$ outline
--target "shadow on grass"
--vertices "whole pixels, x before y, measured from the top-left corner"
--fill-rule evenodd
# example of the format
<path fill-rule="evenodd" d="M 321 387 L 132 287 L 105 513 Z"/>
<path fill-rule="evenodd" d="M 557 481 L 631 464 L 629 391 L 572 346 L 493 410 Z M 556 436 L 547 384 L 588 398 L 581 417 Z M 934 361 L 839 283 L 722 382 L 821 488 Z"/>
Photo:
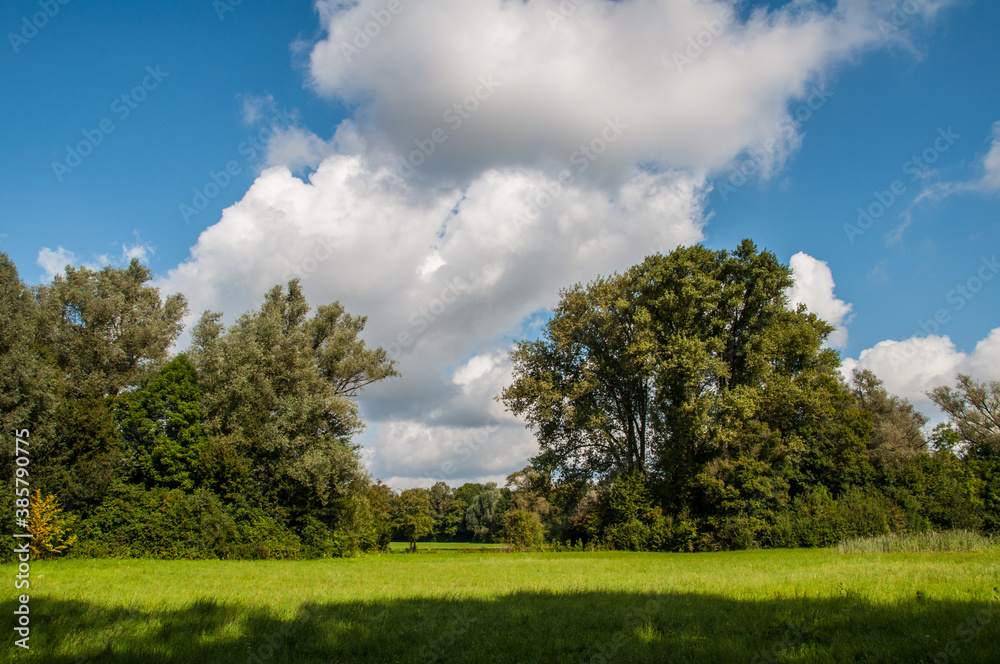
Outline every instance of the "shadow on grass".
<path fill-rule="evenodd" d="M 941 601 L 919 596 L 890 606 L 871 604 L 850 595 L 831 599 L 787 598 L 753 602 L 698 594 L 645 594 L 583 592 L 571 594 L 518 593 L 493 600 L 416 599 L 335 604 L 303 604 L 294 618 L 281 619 L 261 609 L 200 600 L 181 610 L 141 611 L 39 597 L 31 599 L 31 651 L 13 647 L 14 636 L 2 648 L 13 660 L 66 664 L 134 663 L 139 664 L 183 663 L 476 662 L 523 663 L 646 662 L 1000 662 L 1000 609 L 993 603 Z M 1 611 L 11 617 L 15 604 L 4 601 Z"/>

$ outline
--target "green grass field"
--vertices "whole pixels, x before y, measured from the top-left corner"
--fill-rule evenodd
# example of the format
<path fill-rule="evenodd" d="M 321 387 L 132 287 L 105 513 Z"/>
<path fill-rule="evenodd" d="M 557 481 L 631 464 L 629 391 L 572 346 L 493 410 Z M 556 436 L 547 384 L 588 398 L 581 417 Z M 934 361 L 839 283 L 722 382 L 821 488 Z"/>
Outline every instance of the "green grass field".
<path fill-rule="evenodd" d="M 239 562 L 215 561 L 71 560 L 31 563 L 31 652 L 13 647 L 14 633 L 7 629 L 3 661 L 44 662 L 48 664 L 200 662 L 323 662 L 543 662 L 547 664 L 597 662 L 1000 662 L 1000 553 L 843 554 L 829 549 L 754 551 L 708 554 L 570 553 L 476 555 L 442 551 L 437 555 L 392 554 L 341 560 Z M 13 620 L 15 566 L 3 565 L 3 612 Z"/>

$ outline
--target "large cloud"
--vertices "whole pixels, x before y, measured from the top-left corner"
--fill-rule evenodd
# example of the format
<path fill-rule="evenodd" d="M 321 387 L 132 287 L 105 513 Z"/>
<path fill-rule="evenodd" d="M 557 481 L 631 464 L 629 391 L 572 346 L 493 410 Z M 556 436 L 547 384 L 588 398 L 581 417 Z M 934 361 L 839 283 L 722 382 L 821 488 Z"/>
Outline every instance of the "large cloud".
<path fill-rule="evenodd" d="M 527 169 L 489 170 L 460 189 L 417 189 L 390 171 L 372 166 L 363 154 L 337 154 L 326 158 L 306 183 L 294 177 L 286 167 L 265 170 L 240 202 L 225 210 L 221 221 L 203 232 L 189 260 L 177 267 L 159 284 L 166 291 L 187 293 L 193 310 L 222 309 L 230 318 L 256 305 L 269 286 L 298 276 L 311 303 L 339 300 L 351 311 L 370 317 L 365 335 L 371 344 L 384 345 L 399 362 L 403 378 L 374 386 L 363 397 L 364 414 L 371 422 L 382 423 L 373 434 L 375 449 L 368 457 L 374 473 L 400 481 L 408 466 L 419 480 L 440 467 L 449 447 L 484 430 L 492 444 L 452 472 L 455 480 L 506 474 L 525 462 L 534 446 L 522 424 L 503 418 L 492 398 L 507 382 L 502 334 L 521 334 L 521 322 L 535 312 L 555 304 L 560 288 L 640 261 L 644 255 L 701 240 L 703 192 L 695 178 L 677 173 L 652 173 L 638 169 L 610 194 Z M 492 431 L 494 418 L 503 419 L 502 432 Z"/>
<path fill-rule="evenodd" d="M 734 2 L 682 0 L 551 0 L 470 2 L 466 0 L 318 0 L 324 36 L 310 52 L 309 75 L 315 90 L 355 110 L 328 141 L 303 127 L 286 127 L 270 142 L 267 169 L 217 223 L 203 232 L 189 258 L 159 283 L 166 292 L 186 292 L 194 311 L 221 309 L 230 319 L 258 303 L 269 286 L 298 275 L 312 303 L 340 300 L 351 312 L 370 316 L 365 337 L 398 357 L 403 378 L 372 386 L 362 397 L 363 414 L 372 425 L 366 457 L 372 471 L 402 487 L 444 476 L 449 482 L 500 477 L 523 465 L 535 448 L 531 436 L 491 399 L 509 379 L 508 339 L 526 334 L 525 321 L 556 303 L 560 287 L 626 268 L 649 254 L 702 240 L 708 177 L 752 150 L 765 155 L 760 174 L 771 173 L 801 140 L 789 110 L 795 103 L 823 104 L 826 74 L 864 49 L 900 42 L 900 33 L 879 26 L 897 4 L 889 0 L 843 0 L 834 4 L 796 0 L 777 10 L 735 15 Z M 832 294 L 832 278 L 817 260 L 798 272 L 820 278 L 802 298 L 839 325 L 848 311 Z M 944 2 L 921 2 L 903 24 L 933 14 Z M 291 172 L 316 167 L 304 181 Z"/>
<path fill-rule="evenodd" d="M 640 161 L 695 170 L 723 167 L 745 149 L 773 142 L 767 150 L 779 159 L 797 136 L 791 124 L 781 125 L 790 100 L 813 98 L 829 67 L 859 52 L 905 34 L 886 22 L 899 3 L 886 0 L 842 0 L 829 9 L 824 2 L 795 1 L 777 10 L 756 9 L 743 21 L 737 15 L 736 2 L 715 0 L 534 0 L 530 2 L 447 0 L 389 3 L 384 0 L 318 0 L 327 35 L 311 52 L 310 71 L 315 89 L 357 107 L 363 134 L 384 137 L 395 152 L 410 153 L 438 127 L 446 140 L 437 146 L 422 171 L 461 175 L 495 167 L 526 163 L 560 164 L 601 130 L 608 118 L 620 118 L 629 128 L 591 175 L 614 175 Z M 918 17 L 934 14 L 942 2 L 923 1 L 897 22 L 910 27 Z M 456 119 L 456 104 L 466 106 L 468 117 Z"/>

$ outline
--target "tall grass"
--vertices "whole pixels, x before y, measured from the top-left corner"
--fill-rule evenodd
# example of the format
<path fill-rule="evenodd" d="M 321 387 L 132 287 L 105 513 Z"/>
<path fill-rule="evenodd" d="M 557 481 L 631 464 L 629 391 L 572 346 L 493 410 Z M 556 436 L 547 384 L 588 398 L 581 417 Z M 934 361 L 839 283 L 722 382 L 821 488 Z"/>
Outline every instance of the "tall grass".
<path fill-rule="evenodd" d="M 879 536 L 855 538 L 841 541 L 837 548 L 840 553 L 912 553 L 935 552 L 981 552 L 1000 547 L 1000 541 L 968 530 L 952 530 L 941 532 L 903 533 L 893 533 Z"/>

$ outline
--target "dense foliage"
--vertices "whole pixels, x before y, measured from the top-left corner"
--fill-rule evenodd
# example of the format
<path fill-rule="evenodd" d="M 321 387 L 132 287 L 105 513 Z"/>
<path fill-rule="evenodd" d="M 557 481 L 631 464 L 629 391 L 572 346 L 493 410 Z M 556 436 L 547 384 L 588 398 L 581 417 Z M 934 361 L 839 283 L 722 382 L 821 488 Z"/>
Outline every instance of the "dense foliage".
<path fill-rule="evenodd" d="M 927 420 L 904 400 L 888 393 L 872 372 L 856 372 L 850 385 L 842 379 L 838 354 L 823 344 L 834 329 L 801 306 L 792 311 L 785 292 L 792 284 L 790 269 L 746 239 L 735 251 L 712 251 L 700 246 L 680 248 L 667 255 L 654 255 L 624 273 L 567 288 L 539 340 L 519 342 L 511 354 L 515 379 L 500 396 L 511 411 L 524 417 L 536 434 L 541 452 L 532 461 L 533 469 L 548 473 L 550 490 L 564 489 L 562 506 L 571 526 L 550 529 L 550 538 L 582 540 L 615 549 L 689 550 L 830 545 L 846 537 L 935 528 L 972 528 L 997 533 L 1000 444 L 1000 383 L 979 384 L 966 375 L 958 377 L 958 390 L 942 387 L 930 394 L 956 425 L 939 427 L 927 442 L 923 430 Z"/>
<path fill-rule="evenodd" d="M 56 554 L 77 538 L 66 554 L 165 557 L 295 557 L 349 553 L 386 546 L 388 511 L 363 467 L 353 438 L 362 428 L 354 398 L 366 385 L 398 374 L 383 349 L 368 349 L 360 338 L 366 319 L 347 314 L 338 303 L 320 306 L 312 315 L 296 280 L 268 292 L 259 310 L 247 313 L 226 330 L 219 314 L 206 312 L 194 328 L 190 351 L 168 358 L 168 350 L 179 335 L 187 304 L 181 295 L 162 298 L 149 283 L 151 272 L 134 260 L 126 269 L 68 269 L 50 284 L 27 289 L 7 257 L 0 254 L 0 362 L 4 384 L 0 413 L 5 431 L 30 428 L 30 486 L 54 497 L 35 501 L 34 510 L 60 528 L 74 528 L 48 555 Z M 13 491 L 13 444 L 5 445 L 0 463 L 8 490 Z M 9 514 L 2 527 L 9 534 L 14 526 Z"/>
<path fill-rule="evenodd" d="M 928 434 L 926 418 L 865 370 L 844 381 L 837 353 L 824 345 L 833 328 L 803 308 L 789 308 L 790 269 L 746 240 L 732 253 L 693 246 L 650 257 L 628 271 L 566 289 L 540 339 L 520 342 L 511 353 L 515 378 L 499 398 L 534 430 L 541 450 L 528 466 L 508 476 L 505 486 L 471 483 L 394 491 L 367 475 L 355 438 L 363 427 L 355 398 L 367 385 L 399 375 L 383 348 L 369 349 L 361 338 L 366 318 L 349 314 L 336 302 L 311 311 L 296 280 L 267 292 L 262 305 L 226 328 L 219 313 L 206 312 L 192 329 L 190 348 L 170 357 L 188 307 L 182 295 L 162 299 L 142 264 L 98 271 L 69 267 L 49 285 L 25 287 L 7 256 L 0 254 L 0 419 L 5 433 L 30 428 L 30 484 L 35 496 L 33 523 L 46 537 L 38 554 L 191 558 L 300 558 L 385 550 L 391 540 L 500 542 L 517 551 L 545 544 L 591 548 L 685 551 L 767 547 L 829 546 L 847 538 L 944 529 L 1000 533 L 1000 382 L 980 383 L 965 375 L 929 394 L 950 419 Z M 4 444 L 0 460 L 6 491 L 15 491 L 14 444 Z M 0 523 L 5 535 L 14 532 L 13 510 Z"/>

